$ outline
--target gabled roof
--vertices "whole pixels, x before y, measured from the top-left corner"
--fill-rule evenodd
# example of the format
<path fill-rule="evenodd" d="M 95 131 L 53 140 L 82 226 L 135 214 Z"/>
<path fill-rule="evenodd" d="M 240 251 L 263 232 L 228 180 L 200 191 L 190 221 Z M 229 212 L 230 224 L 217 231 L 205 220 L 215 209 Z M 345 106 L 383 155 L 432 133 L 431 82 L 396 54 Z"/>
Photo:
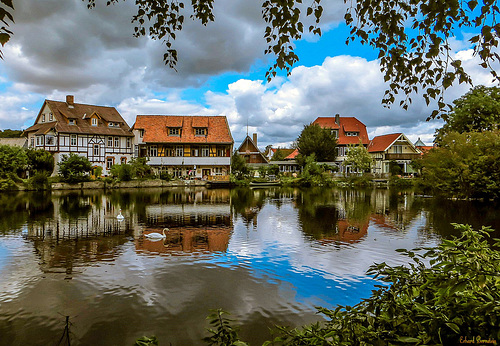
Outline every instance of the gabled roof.
<path fill-rule="evenodd" d="M 298 149 L 294 149 L 289 155 L 285 157 L 285 160 L 292 160 L 296 158 L 296 157 L 299 153 Z"/>
<path fill-rule="evenodd" d="M 143 142 L 150 143 L 210 143 L 231 144 L 234 142 L 225 116 L 185 116 L 163 115 L 137 115 L 135 124 L 133 125 L 133 129 L 144 130 Z M 195 136 L 195 129 L 199 127 L 203 127 L 208 129 L 206 136 Z M 169 128 L 181 128 L 180 136 L 169 136 Z"/>
<path fill-rule="evenodd" d="M 271 158 L 275 155 L 278 150 L 282 153 L 285 158 L 287 157 L 295 151 L 297 149 L 283 148 L 271 148 L 272 153 Z"/>
<path fill-rule="evenodd" d="M 239 146 L 237 150 L 238 154 L 245 156 L 246 155 L 260 155 L 260 156 L 265 162 L 269 162 L 269 161 L 264 154 L 260 151 L 258 147 L 255 143 L 252 138 L 251 138 L 247 135 L 240 146 Z"/>
<path fill-rule="evenodd" d="M 369 145 L 369 140 L 367 132 L 366 127 L 361 121 L 354 117 L 338 117 L 339 123 L 336 122 L 336 117 L 319 117 L 311 124 L 316 124 L 324 128 L 339 129 L 338 138 L 338 145 L 359 144 L 360 142 L 364 145 Z M 358 132 L 360 136 L 347 136 L 345 132 Z"/>
<path fill-rule="evenodd" d="M 370 142 L 368 146 L 368 152 L 384 152 L 394 144 L 400 138 L 408 143 L 408 145 L 414 148 L 417 153 L 419 152 L 413 145 L 413 143 L 402 133 L 393 133 L 395 134 L 390 134 L 378 136 L 374 137 Z"/>
<path fill-rule="evenodd" d="M 402 134 L 403 133 L 393 133 L 395 134 L 390 134 L 378 136 L 374 137 L 370 142 L 368 146 L 368 151 L 371 152 L 382 152 L 388 149 Z"/>
<path fill-rule="evenodd" d="M 34 125 L 26 129 L 25 133 L 35 132 L 37 134 L 45 134 L 48 130 L 53 129 L 57 132 L 67 133 L 88 134 L 95 134 L 119 136 L 133 136 L 128 125 L 122 117 L 114 107 L 110 107 L 73 103 L 72 107 L 65 102 L 48 100 L 45 100 L 44 104 L 41 109 L 38 115 Z M 55 120 L 51 122 L 37 123 L 45 106 L 48 106 Z M 91 126 L 88 119 L 95 112 L 101 120 L 98 126 Z M 108 127 L 108 122 L 119 123 L 120 127 Z M 68 119 L 73 119 L 76 125 L 69 125 Z"/>

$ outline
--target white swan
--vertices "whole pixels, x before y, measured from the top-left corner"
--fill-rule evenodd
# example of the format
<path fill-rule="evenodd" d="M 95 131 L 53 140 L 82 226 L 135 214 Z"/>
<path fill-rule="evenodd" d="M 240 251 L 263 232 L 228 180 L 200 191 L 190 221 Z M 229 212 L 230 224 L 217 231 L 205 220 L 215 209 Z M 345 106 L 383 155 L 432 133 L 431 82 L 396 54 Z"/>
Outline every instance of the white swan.
<path fill-rule="evenodd" d="M 121 214 L 121 210 L 120 208 L 119 213 L 116 218 L 117 218 L 118 221 L 122 221 L 124 220 L 124 216 Z"/>
<path fill-rule="evenodd" d="M 162 234 L 156 232 L 145 234 L 145 238 L 146 237 L 150 239 L 161 239 L 166 238 L 165 232 L 166 230 L 168 233 L 169 229 L 168 228 L 164 228 Z"/>

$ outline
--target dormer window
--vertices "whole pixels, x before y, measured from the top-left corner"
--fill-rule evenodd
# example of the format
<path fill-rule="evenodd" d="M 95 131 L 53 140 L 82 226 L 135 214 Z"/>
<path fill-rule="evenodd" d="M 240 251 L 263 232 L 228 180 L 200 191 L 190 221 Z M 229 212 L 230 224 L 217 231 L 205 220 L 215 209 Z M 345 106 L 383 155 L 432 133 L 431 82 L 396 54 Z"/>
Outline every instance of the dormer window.
<path fill-rule="evenodd" d="M 142 128 L 141 130 L 140 128 L 139 133 L 140 138 L 143 138 L 144 134 L 144 130 Z"/>
<path fill-rule="evenodd" d="M 42 114 L 42 122 L 45 122 L 46 118 L 46 115 L 44 114 Z"/>
<path fill-rule="evenodd" d="M 359 136 L 359 132 L 346 132 L 346 136 Z"/>
<path fill-rule="evenodd" d="M 98 124 L 98 119 L 96 118 L 92 118 L 91 121 L 91 125 L 93 126 L 97 126 Z"/>
<path fill-rule="evenodd" d="M 169 128 L 169 136 L 180 136 L 180 128 Z"/>
<path fill-rule="evenodd" d="M 206 136 L 208 131 L 207 132 L 207 128 L 195 128 L 195 136 Z"/>
<path fill-rule="evenodd" d="M 109 127 L 114 127 L 114 123 L 110 122 L 108 124 Z"/>
<path fill-rule="evenodd" d="M 75 120 L 73 119 L 69 119 L 68 121 L 69 125 L 75 125 Z"/>
<path fill-rule="evenodd" d="M 334 138 L 338 138 L 338 131 L 337 129 L 333 129 L 332 128 L 331 133 L 334 137 Z"/>
<path fill-rule="evenodd" d="M 53 121 L 53 114 L 51 111 L 49 114 L 49 121 Z"/>

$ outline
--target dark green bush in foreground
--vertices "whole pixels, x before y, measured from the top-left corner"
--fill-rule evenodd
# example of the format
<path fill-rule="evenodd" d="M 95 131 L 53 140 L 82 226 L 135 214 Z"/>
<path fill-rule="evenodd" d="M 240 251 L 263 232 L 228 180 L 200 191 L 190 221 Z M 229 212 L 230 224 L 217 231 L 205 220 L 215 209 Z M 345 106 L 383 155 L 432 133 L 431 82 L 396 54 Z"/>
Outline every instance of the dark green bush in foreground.
<path fill-rule="evenodd" d="M 453 225 L 463 232 L 461 237 L 443 241 L 438 247 L 398 251 L 411 259 L 409 265 L 392 267 L 384 263 L 372 265 L 367 273 L 388 284 L 376 286 L 371 297 L 352 307 L 342 305 L 334 310 L 319 308 L 320 312 L 327 316 L 328 321 L 293 329 L 278 327 L 279 336 L 263 345 L 454 345 L 469 341 L 487 341 L 491 343 L 500 341 L 500 241 L 496 239 L 492 246 L 488 241 L 490 228 L 484 227 L 477 232 L 467 225 Z M 236 331 L 221 315 L 211 317 L 210 337 L 204 339 L 211 345 L 245 345 L 238 337 Z"/>

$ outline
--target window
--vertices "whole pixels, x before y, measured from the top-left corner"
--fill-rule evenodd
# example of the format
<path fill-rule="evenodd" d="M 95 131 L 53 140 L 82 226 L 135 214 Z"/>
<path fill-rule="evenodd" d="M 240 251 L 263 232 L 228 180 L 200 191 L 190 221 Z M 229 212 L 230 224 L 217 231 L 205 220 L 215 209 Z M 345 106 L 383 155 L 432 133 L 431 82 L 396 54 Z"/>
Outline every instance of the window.
<path fill-rule="evenodd" d="M 393 148 L 393 152 L 396 153 L 401 153 L 403 152 L 402 148 L 403 150 L 403 146 L 401 145 L 394 145 Z"/>
<path fill-rule="evenodd" d="M 51 113 L 53 112 L 49 113 L 49 121 L 53 121 L 53 113 Z"/>
<path fill-rule="evenodd" d="M 51 145 L 52 147 L 55 143 L 55 139 L 54 136 L 50 135 L 47 135 L 46 138 L 46 145 Z"/>
<path fill-rule="evenodd" d="M 180 157 L 184 156 L 183 146 L 177 146 L 176 149 L 176 155 L 174 156 Z"/>
<path fill-rule="evenodd" d="M 150 154 L 149 156 L 154 157 L 156 157 L 158 153 L 157 148 L 157 147 L 155 144 L 154 146 L 150 146 L 149 148 Z"/>
<path fill-rule="evenodd" d="M 140 138 L 143 138 L 144 134 L 144 130 L 142 128 L 141 130 L 140 128 L 139 133 Z"/>
<path fill-rule="evenodd" d="M 46 115 L 44 114 L 42 114 L 42 122 L 45 122 L 46 118 Z"/>
<path fill-rule="evenodd" d="M 34 137 L 32 137 L 30 143 L 31 141 L 31 145 L 29 146 L 34 147 L 34 143 L 35 143 L 34 141 Z"/>
<path fill-rule="evenodd" d="M 172 136 L 179 136 L 180 134 L 180 128 L 169 128 L 169 135 Z"/>
<path fill-rule="evenodd" d="M 113 138 L 112 136 L 108 136 L 107 142 L 107 146 L 109 147 L 113 147 Z"/>
<path fill-rule="evenodd" d="M 194 157 L 198 157 L 199 155 L 199 147 L 192 147 L 191 152 L 191 156 Z"/>
<path fill-rule="evenodd" d="M 224 147 L 218 147 L 217 150 L 217 156 L 222 157 L 226 156 L 226 151 Z"/>
<path fill-rule="evenodd" d="M 207 146 L 203 146 L 201 150 L 201 156 L 204 157 L 208 157 L 209 155 L 209 147 Z"/>
<path fill-rule="evenodd" d="M 95 156 L 99 156 L 99 146 L 98 144 L 94 144 L 93 149 L 93 155 Z"/>
<path fill-rule="evenodd" d="M 207 135 L 207 129 L 205 128 L 195 128 L 195 135 L 198 136 L 203 136 Z"/>
<path fill-rule="evenodd" d="M 127 138 L 126 141 L 126 146 L 127 148 L 131 148 L 131 138 Z"/>
<path fill-rule="evenodd" d="M 113 122 L 109 122 L 108 126 L 110 127 L 114 127 L 115 124 Z"/>
<path fill-rule="evenodd" d="M 164 155 L 168 157 L 173 157 L 174 155 L 174 148 L 170 146 L 166 146 L 168 147 L 164 147 L 164 151 L 165 153 Z"/>
<path fill-rule="evenodd" d="M 126 157 L 122 157 L 121 160 L 121 164 L 126 164 L 127 160 L 127 158 Z"/>
<path fill-rule="evenodd" d="M 76 134 L 72 134 L 71 136 L 70 134 L 70 145 L 75 146 L 77 145 L 77 136 Z"/>
<path fill-rule="evenodd" d="M 331 134 L 333 134 L 335 138 L 338 138 L 338 130 L 336 129 L 332 129 L 331 132 Z"/>
<path fill-rule="evenodd" d="M 120 146 L 120 142 L 119 137 L 114 137 L 114 146 L 118 148 Z"/>
<path fill-rule="evenodd" d="M 114 162 L 113 158 L 109 157 L 108 157 L 106 161 L 106 169 L 109 170 L 111 169 L 113 165 L 113 160 Z"/>
<path fill-rule="evenodd" d="M 94 117 L 93 119 L 92 117 L 91 124 L 93 126 L 97 126 L 98 124 L 98 119 Z"/>
<path fill-rule="evenodd" d="M 359 136 L 359 132 L 346 132 L 346 136 Z"/>
<path fill-rule="evenodd" d="M 39 146 L 42 144 L 42 136 L 36 136 L 36 145 Z"/>
<path fill-rule="evenodd" d="M 213 170 L 215 175 L 222 175 L 222 167 L 214 167 Z"/>
<path fill-rule="evenodd" d="M 139 147 L 138 145 L 134 145 L 134 157 L 138 157 L 139 153 Z"/>

